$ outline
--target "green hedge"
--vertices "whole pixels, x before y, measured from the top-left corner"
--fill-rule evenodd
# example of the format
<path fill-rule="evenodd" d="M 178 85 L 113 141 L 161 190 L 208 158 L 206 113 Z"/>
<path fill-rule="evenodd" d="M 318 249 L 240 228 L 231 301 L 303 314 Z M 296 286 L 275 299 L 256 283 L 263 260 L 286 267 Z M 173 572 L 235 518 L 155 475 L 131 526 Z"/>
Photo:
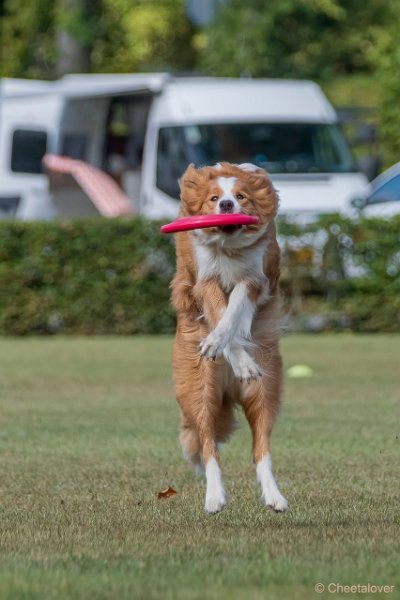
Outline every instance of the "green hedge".
<path fill-rule="evenodd" d="M 0 333 L 15 335 L 60 333 L 101 334 L 121 334 L 171 332 L 175 325 L 175 317 L 169 301 L 170 295 L 169 284 L 173 275 L 175 261 L 173 239 L 159 233 L 159 224 L 141 219 L 129 220 L 106 220 L 101 218 L 92 220 L 47 223 L 37 222 L 26 223 L 9 221 L 0 223 Z"/>
<path fill-rule="evenodd" d="M 357 220 L 350 220 L 337 216 L 321 217 L 316 223 L 303 228 L 281 220 L 279 224 L 280 241 L 283 252 L 281 285 L 285 295 L 287 311 L 292 317 L 295 328 L 307 328 L 307 320 L 311 328 L 332 329 L 345 329 L 368 332 L 379 331 L 400 332 L 400 215 L 389 220 L 364 218 Z M 311 319 L 317 316 L 321 319 Z"/>
<path fill-rule="evenodd" d="M 0 223 L 0 334 L 15 335 L 64 333 L 98 334 L 171 333 L 175 327 L 175 316 L 171 306 L 169 285 L 175 268 L 174 238 L 159 234 L 159 223 L 138 218 L 130 220 L 109 220 L 101 219 L 50 223 L 4 221 Z M 300 227 L 283 219 L 279 220 L 279 239 L 283 251 L 281 283 L 291 326 L 297 329 L 349 329 L 357 331 L 400 331 L 400 216 L 391 220 L 365 219 L 356 222 L 334 216 L 321 218 L 310 226 Z"/>

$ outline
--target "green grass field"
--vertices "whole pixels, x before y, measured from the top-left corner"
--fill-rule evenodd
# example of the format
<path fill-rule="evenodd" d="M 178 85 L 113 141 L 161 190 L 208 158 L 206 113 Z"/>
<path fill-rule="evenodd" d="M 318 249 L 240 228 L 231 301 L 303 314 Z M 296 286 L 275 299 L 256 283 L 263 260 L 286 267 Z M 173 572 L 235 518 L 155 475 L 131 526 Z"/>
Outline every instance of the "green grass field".
<path fill-rule="evenodd" d="M 282 343 L 285 368 L 300 362 L 312 366 L 314 377 L 286 380 L 283 408 L 272 438 L 275 472 L 282 492 L 290 501 L 290 512 L 276 515 L 260 503 L 250 451 L 250 438 L 245 421 L 222 453 L 224 479 L 230 500 L 224 512 L 210 517 L 203 512 L 204 482 L 196 478 L 181 457 L 177 439 L 178 411 L 174 398 L 170 366 L 170 337 L 0 339 L 0 499 L 0 600 L 189 599 L 298 600 L 355 596 L 329 592 L 328 584 L 396 586 L 392 593 L 355 594 L 359 597 L 400 597 L 399 558 L 399 456 L 400 336 L 288 336 Z M 171 483 L 179 493 L 168 500 L 157 500 L 156 493 Z M 313 590 L 316 583 L 325 584 L 325 592 L 318 594 Z"/>

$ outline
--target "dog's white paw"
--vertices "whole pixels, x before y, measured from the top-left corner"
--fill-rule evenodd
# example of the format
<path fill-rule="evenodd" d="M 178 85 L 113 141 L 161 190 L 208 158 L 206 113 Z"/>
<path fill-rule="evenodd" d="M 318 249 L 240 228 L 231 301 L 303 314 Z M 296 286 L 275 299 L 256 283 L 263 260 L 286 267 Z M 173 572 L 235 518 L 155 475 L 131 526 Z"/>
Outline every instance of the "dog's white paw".
<path fill-rule="evenodd" d="M 219 490 L 215 490 L 211 493 L 206 495 L 205 504 L 205 511 L 210 514 L 214 514 L 220 512 L 226 504 L 227 500 L 226 495 L 223 489 Z"/>
<path fill-rule="evenodd" d="M 229 341 L 229 336 L 223 332 L 222 333 L 215 330 L 210 332 L 208 336 L 201 342 L 199 348 L 201 356 L 205 357 L 205 358 L 214 360 L 223 354 L 223 352 Z"/>
<path fill-rule="evenodd" d="M 288 508 L 288 502 L 281 494 L 278 487 L 272 472 L 272 463 L 270 454 L 266 454 L 258 464 L 256 468 L 257 474 L 257 478 L 261 485 L 262 494 L 262 498 L 266 505 L 272 508 L 276 512 L 285 512 Z"/>
<path fill-rule="evenodd" d="M 276 512 L 285 512 L 288 508 L 288 501 L 281 495 L 279 491 L 274 491 L 274 493 L 264 493 L 262 497 L 265 504 L 271 508 Z"/>
<path fill-rule="evenodd" d="M 215 457 L 211 457 L 208 461 L 205 467 L 206 473 L 206 479 L 207 483 L 205 501 L 205 511 L 210 514 L 218 513 L 226 505 L 226 494 L 221 477 L 221 471 L 218 463 Z"/>

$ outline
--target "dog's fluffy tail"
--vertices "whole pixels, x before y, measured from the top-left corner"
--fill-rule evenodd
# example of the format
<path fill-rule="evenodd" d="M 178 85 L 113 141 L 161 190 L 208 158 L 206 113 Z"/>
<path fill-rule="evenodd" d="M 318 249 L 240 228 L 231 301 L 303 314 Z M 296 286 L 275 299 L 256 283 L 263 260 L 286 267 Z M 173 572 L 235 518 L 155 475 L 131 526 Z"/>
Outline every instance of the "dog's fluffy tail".
<path fill-rule="evenodd" d="M 201 456 L 201 443 L 198 435 L 194 428 L 193 428 L 182 419 L 180 434 L 179 439 L 183 454 L 185 459 L 193 463 L 196 470 L 201 470 L 202 463 Z"/>

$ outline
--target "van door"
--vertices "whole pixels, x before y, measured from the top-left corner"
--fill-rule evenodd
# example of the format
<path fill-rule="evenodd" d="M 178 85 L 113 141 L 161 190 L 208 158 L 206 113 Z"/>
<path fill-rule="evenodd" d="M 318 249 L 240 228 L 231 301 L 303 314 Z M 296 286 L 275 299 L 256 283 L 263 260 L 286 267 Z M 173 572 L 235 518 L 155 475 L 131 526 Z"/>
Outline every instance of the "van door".
<path fill-rule="evenodd" d="M 148 123 L 148 118 L 151 101 L 151 95 L 137 93 L 133 95 L 125 95 L 112 97 L 109 105 L 106 123 L 102 162 L 102 168 L 116 180 L 131 200 L 134 213 L 140 212 L 140 196 L 142 180 L 142 174 L 143 152 Z"/>
<path fill-rule="evenodd" d="M 61 122 L 59 144 L 59 154 L 87 162 L 97 167 L 101 167 L 107 117 L 110 99 L 102 97 L 94 97 L 89 98 L 67 98 L 65 104 L 63 113 L 61 117 Z"/>
<path fill-rule="evenodd" d="M 84 161 L 103 170 L 114 178 L 131 200 L 134 212 L 138 212 L 141 182 L 143 149 L 146 132 L 148 115 L 151 98 L 149 94 L 136 92 L 119 95 L 109 95 L 101 97 L 71 98 L 67 101 L 61 121 L 60 154 Z"/>

